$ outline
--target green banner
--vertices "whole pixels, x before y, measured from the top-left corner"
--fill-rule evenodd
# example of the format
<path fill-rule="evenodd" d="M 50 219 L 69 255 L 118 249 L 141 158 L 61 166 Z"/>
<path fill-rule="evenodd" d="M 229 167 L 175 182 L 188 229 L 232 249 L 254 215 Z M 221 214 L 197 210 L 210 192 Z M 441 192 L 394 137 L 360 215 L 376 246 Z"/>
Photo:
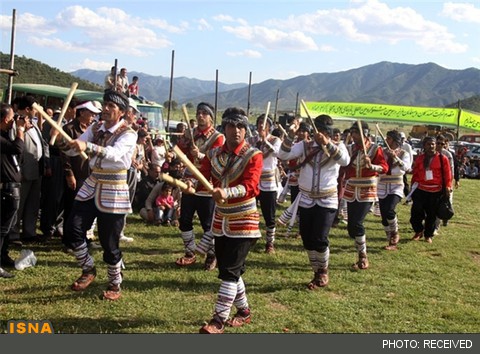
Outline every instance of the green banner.
<path fill-rule="evenodd" d="M 438 125 L 455 126 L 459 123 L 460 127 L 471 129 L 480 131 L 480 114 L 454 108 L 443 108 L 423 107 L 405 106 L 382 104 L 360 103 L 334 102 L 306 102 L 309 115 L 313 118 L 321 114 L 327 114 L 334 118 L 345 118 L 382 121 L 390 121 L 433 124 Z M 305 117 L 307 115 L 302 106 L 300 114 Z"/>

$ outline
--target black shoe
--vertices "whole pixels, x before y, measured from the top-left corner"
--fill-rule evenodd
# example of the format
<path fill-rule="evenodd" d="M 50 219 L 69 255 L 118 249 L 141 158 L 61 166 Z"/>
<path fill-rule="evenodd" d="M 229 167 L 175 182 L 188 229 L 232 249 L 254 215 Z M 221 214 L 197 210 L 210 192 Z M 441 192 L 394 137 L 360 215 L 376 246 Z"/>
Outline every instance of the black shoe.
<path fill-rule="evenodd" d="M 15 266 L 15 262 L 11 257 L 7 255 L 8 256 L 2 256 L 1 261 L 1 262 L 0 266 L 3 267 L 13 268 Z"/>
<path fill-rule="evenodd" d="M 2 268 L 0 268 L 0 278 L 12 278 L 16 275 L 10 273 L 6 271 Z"/>

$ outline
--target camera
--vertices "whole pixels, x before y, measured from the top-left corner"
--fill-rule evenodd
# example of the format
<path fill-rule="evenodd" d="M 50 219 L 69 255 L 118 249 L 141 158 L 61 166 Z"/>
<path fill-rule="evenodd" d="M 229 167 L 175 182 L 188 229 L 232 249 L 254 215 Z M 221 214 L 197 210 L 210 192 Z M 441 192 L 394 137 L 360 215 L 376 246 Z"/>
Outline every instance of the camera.
<path fill-rule="evenodd" d="M 15 122 L 16 121 L 20 119 L 23 120 L 25 120 L 25 116 L 19 114 L 15 114 L 13 118 Z"/>

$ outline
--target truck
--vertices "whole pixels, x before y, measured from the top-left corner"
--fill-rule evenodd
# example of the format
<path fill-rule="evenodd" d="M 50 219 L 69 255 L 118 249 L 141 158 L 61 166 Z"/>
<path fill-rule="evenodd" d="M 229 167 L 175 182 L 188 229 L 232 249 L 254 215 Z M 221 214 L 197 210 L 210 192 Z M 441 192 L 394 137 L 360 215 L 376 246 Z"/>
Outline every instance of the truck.
<path fill-rule="evenodd" d="M 62 108 L 65 99 L 69 92 L 70 88 L 52 85 L 42 84 L 20 83 L 12 85 L 12 100 L 23 95 L 30 95 L 34 96 L 38 103 L 45 108 L 50 107 L 56 109 Z M 140 118 L 148 121 L 149 127 L 159 133 L 165 133 L 165 125 L 163 115 L 163 106 L 155 102 L 133 97 L 140 112 Z M 77 89 L 73 97 L 80 101 L 97 101 L 102 102 L 103 98 L 103 92 Z M 8 97 L 6 88 L 3 97 Z"/>
<path fill-rule="evenodd" d="M 435 136 L 441 134 L 445 136 L 450 142 L 455 140 L 456 133 L 455 129 L 450 128 L 445 126 L 437 125 L 412 125 L 412 129 L 409 134 L 411 138 L 415 138 L 422 139 L 427 136 Z"/>

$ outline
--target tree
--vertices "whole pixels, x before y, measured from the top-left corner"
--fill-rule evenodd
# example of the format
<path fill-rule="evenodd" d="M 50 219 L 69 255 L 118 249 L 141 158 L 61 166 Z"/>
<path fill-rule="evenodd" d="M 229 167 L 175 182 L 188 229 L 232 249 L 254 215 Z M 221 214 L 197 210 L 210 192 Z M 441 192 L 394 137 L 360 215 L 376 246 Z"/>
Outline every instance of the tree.
<path fill-rule="evenodd" d="M 178 103 L 176 101 L 172 100 L 171 103 L 171 110 L 175 111 L 177 109 L 178 105 Z M 163 106 L 168 109 L 169 105 L 169 100 L 168 100 L 163 103 Z"/>

